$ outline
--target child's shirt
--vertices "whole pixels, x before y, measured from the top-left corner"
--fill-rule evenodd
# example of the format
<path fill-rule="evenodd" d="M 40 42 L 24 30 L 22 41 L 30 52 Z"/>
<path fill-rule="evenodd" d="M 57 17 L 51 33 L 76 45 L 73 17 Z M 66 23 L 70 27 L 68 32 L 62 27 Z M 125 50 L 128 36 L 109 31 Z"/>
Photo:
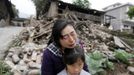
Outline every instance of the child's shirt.
<path fill-rule="evenodd" d="M 91 74 L 82 69 L 80 73 L 80 75 L 91 75 Z M 62 71 L 57 74 L 58 75 L 67 75 L 67 73 L 66 69 L 63 69 Z"/>

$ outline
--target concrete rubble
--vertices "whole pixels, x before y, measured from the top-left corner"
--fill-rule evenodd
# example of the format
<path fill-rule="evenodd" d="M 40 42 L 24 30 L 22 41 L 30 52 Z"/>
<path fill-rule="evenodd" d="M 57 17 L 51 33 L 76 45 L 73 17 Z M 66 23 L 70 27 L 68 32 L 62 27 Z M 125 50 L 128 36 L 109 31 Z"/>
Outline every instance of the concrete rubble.
<path fill-rule="evenodd" d="M 18 41 L 13 42 L 13 43 L 9 50 L 8 51 L 7 55 L 5 58 L 5 63 L 6 63 L 13 69 L 11 70 L 14 74 L 15 75 L 36 75 L 40 74 L 41 62 L 44 48 L 46 48 L 49 37 L 50 39 L 51 29 L 52 27 L 55 20 L 55 19 L 50 21 L 44 20 L 39 20 L 31 19 L 30 24 L 22 31 L 18 37 Z M 129 48 L 121 45 L 123 44 L 120 42 L 122 44 L 117 43 L 120 39 L 118 38 L 117 40 L 117 36 L 112 36 L 112 35 L 107 33 L 100 30 L 99 29 L 101 25 L 95 23 L 91 21 L 78 21 L 75 27 L 76 27 L 78 35 L 79 38 L 83 40 L 85 52 L 91 52 L 95 50 L 99 50 L 101 52 L 106 56 L 112 58 L 113 58 L 113 53 L 112 49 L 120 49 L 122 46 L 124 49 L 125 50 Z M 129 71 L 134 73 L 133 68 L 132 66 L 131 66 L 127 68 Z M 19 47 L 18 45 L 19 43 Z M 130 49 L 129 51 L 131 51 Z"/>

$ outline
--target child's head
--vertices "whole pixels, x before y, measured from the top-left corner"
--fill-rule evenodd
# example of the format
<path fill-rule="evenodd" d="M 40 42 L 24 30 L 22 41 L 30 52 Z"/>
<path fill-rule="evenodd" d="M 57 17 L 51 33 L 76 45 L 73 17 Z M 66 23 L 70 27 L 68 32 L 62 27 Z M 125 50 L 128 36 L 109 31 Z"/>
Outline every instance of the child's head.
<path fill-rule="evenodd" d="M 78 75 L 83 68 L 85 60 L 84 50 L 81 48 L 77 46 L 77 47 L 69 49 L 70 48 L 66 48 L 64 51 L 63 59 L 65 64 L 66 64 L 67 71 L 70 73 L 72 74 L 70 75 Z"/>

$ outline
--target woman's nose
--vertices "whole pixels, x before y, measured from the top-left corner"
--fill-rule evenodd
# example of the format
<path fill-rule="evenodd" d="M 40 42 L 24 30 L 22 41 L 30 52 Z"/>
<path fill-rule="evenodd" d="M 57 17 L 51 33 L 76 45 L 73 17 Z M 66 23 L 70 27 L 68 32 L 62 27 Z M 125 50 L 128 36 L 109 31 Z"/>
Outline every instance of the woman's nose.
<path fill-rule="evenodd" d="M 72 42 L 74 41 L 74 38 L 71 36 L 69 36 L 69 41 Z"/>

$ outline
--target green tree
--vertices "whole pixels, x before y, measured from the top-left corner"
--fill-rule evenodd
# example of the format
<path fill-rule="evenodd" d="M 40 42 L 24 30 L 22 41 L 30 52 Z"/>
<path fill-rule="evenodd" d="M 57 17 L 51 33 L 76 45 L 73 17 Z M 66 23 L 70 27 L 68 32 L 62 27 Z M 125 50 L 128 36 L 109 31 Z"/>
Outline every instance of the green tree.
<path fill-rule="evenodd" d="M 130 19 L 132 19 L 134 16 L 134 6 L 130 7 L 128 12 L 127 13 Z"/>
<path fill-rule="evenodd" d="M 19 18 L 18 13 L 19 13 L 18 9 L 15 9 L 17 8 L 13 5 L 12 4 L 12 9 L 16 19 L 18 16 Z"/>
<path fill-rule="evenodd" d="M 47 8 L 50 0 L 32 0 L 36 8 L 36 13 L 37 19 L 41 14 L 42 16 L 44 12 L 48 10 Z"/>
<path fill-rule="evenodd" d="M 91 5 L 89 1 L 87 0 L 74 0 L 73 3 L 74 4 L 79 6 L 83 8 L 90 8 L 90 4 Z"/>

